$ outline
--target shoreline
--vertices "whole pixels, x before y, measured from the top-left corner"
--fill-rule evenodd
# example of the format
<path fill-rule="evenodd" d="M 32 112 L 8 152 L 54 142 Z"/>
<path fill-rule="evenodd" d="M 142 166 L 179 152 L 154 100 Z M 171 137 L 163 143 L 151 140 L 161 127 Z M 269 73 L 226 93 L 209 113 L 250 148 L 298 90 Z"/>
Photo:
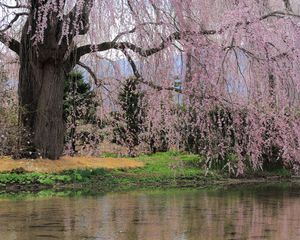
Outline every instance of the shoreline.
<path fill-rule="evenodd" d="M 0 185 L 0 199 L 2 194 L 12 193 L 16 194 L 21 193 L 37 193 L 44 190 L 49 190 L 54 192 L 75 191 L 100 192 L 104 192 L 127 191 L 145 189 L 151 189 L 155 188 L 162 189 L 167 189 L 174 188 L 178 189 L 183 188 L 198 188 L 221 187 L 226 187 L 251 184 L 288 183 L 300 183 L 300 179 L 296 176 L 289 177 L 275 176 L 271 177 L 249 178 L 226 178 L 219 180 L 215 180 L 209 179 L 205 180 L 197 181 L 197 179 L 177 179 L 173 180 L 167 179 L 163 179 L 158 182 L 141 182 L 135 181 L 123 183 L 121 182 L 125 179 L 119 179 L 122 181 L 110 183 L 109 185 L 106 181 L 102 182 L 93 181 L 89 182 L 58 183 L 51 185 L 35 183 L 23 184 L 16 183 L 3 185 Z"/>

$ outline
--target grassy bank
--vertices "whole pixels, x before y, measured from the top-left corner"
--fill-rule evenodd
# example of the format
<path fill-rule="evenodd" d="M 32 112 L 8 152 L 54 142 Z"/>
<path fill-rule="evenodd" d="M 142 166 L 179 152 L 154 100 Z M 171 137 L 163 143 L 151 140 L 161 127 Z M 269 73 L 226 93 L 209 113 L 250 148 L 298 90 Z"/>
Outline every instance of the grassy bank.
<path fill-rule="evenodd" d="M 141 167 L 129 168 L 113 168 L 109 169 L 99 168 L 94 168 L 66 170 L 56 173 L 46 173 L 26 172 L 17 169 L 13 171 L 4 173 L 0 173 L 0 190 L 5 191 L 19 191 L 23 190 L 34 191 L 38 191 L 42 189 L 52 188 L 58 190 L 74 189 L 78 190 L 83 189 L 87 190 L 104 191 L 119 190 L 148 187 L 183 187 L 204 186 L 216 183 L 233 182 L 238 180 L 228 178 L 230 177 L 226 173 L 220 170 L 213 170 L 207 171 L 201 167 L 199 156 L 176 152 L 168 152 L 164 153 L 158 153 L 150 155 L 142 155 L 134 159 L 139 162 Z M 249 172 L 247 180 L 252 179 L 262 179 L 276 177 L 282 178 L 291 177 L 289 171 L 282 169 L 266 172 Z M 102 156 L 106 158 L 114 156 Z M 129 160 L 124 158 L 124 162 Z"/>

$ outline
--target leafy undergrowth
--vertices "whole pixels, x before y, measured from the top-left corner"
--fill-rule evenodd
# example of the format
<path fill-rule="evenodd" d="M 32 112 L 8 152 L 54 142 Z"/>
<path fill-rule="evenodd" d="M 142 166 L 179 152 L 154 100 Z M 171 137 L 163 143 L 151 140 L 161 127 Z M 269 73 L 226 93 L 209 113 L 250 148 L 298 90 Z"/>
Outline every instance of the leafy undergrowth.
<path fill-rule="evenodd" d="M 18 184 L 22 185 L 31 184 L 52 185 L 60 183 L 63 184 L 69 184 L 89 182 L 94 178 L 101 179 L 108 179 L 112 176 L 109 169 L 104 169 L 98 168 L 100 169 L 82 169 L 66 170 L 59 173 L 51 174 L 53 173 L 39 173 L 21 172 L 15 171 L 17 172 L 12 172 L 0 173 L 0 185 L 13 184 Z"/>
<path fill-rule="evenodd" d="M 35 184 L 52 185 L 59 182 L 63 182 L 66 183 L 71 182 L 72 178 L 70 176 L 62 174 L 54 174 L 34 173 L 16 173 L 12 172 L 14 173 L 1 173 L 0 176 L 0 184 Z"/>

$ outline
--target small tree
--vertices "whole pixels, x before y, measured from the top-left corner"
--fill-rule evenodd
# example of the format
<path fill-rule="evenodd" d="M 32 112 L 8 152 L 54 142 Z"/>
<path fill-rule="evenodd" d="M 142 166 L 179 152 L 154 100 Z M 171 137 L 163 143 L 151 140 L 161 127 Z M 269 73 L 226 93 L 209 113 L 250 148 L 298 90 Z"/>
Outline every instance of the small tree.
<path fill-rule="evenodd" d="M 65 136 L 65 143 L 69 145 L 69 149 L 72 156 L 77 152 L 76 147 L 76 141 L 80 139 L 84 141 L 91 133 L 78 133 L 77 128 L 79 125 L 96 124 L 96 110 L 97 104 L 94 100 L 95 95 L 90 84 L 84 81 L 82 73 L 74 71 L 67 75 L 67 78 L 65 82 L 64 93 L 64 119 L 67 129 Z"/>
<path fill-rule="evenodd" d="M 140 134 L 143 128 L 143 112 L 142 101 L 143 95 L 138 86 L 138 81 L 135 77 L 131 77 L 126 79 L 125 83 L 119 94 L 118 100 L 119 100 L 120 111 L 113 113 L 113 128 L 114 126 L 113 135 L 113 142 L 121 145 L 125 145 L 128 149 L 128 154 L 133 157 L 134 153 L 134 149 L 140 142 Z"/>

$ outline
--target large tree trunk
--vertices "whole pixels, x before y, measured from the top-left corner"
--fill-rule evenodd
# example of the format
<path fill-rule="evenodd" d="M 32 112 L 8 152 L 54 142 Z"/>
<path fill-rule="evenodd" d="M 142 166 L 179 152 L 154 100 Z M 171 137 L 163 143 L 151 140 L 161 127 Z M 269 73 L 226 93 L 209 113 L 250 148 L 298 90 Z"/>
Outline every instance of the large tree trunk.
<path fill-rule="evenodd" d="M 30 144 L 29 151 L 35 155 L 38 153 L 43 157 L 53 159 L 58 159 L 63 150 L 64 129 L 63 116 L 63 97 L 64 81 L 65 77 L 64 70 L 61 63 L 50 62 L 37 66 L 25 58 L 21 64 L 22 66 L 20 71 L 19 94 L 21 108 L 20 117 L 28 135 L 22 140 Z"/>
<path fill-rule="evenodd" d="M 41 153 L 43 157 L 47 157 L 51 159 L 58 159 L 62 153 L 63 149 L 64 132 L 63 113 L 63 101 L 64 79 L 63 68 L 56 64 L 50 63 L 41 68 L 42 75 L 41 80 L 42 81 L 41 90 L 38 101 L 36 117 L 34 125 L 34 143 L 37 148 Z"/>
<path fill-rule="evenodd" d="M 20 46 L 17 50 L 20 60 L 19 91 L 20 121 L 24 130 L 21 137 L 19 154 L 14 157 L 29 157 L 34 158 L 39 156 L 52 159 L 58 159 L 63 151 L 64 130 L 63 113 L 63 99 L 64 83 L 66 74 L 71 71 L 78 62 L 81 56 L 77 54 L 76 47 L 73 40 L 76 35 L 82 35 L 86 34 L 89 28 L 89 15 L 93 4 L 93 0 L 87 0 L 75 4 L 71 11 L 62 18 L 56 6 L 64 6 L 65 1 L 55 1 L 54 5 L 50 6 L 49 1 L 29 0 L 30 10 L 22 31 Z"/>
<path fill-rule="evenodd" d="M 32 41 L 27 33 L 27 29 L 25 25 L 22 37 L 20 53 L 19 97 L 20 109 L 20 118 L 24 131 L 21 138 L 21 149 L 19 157 L 26 157 L 35 158 L 40 156 L 44 158 L 58 159 L 63 151 L 64 132 L 63 111 L 63 96 L 65 75 L 66 69 L 63 60 L 63 54 L 59 47 L 55 41 L 51 41 L 44 43 L 43 47 L 36 48 L 32 45 Z"/>

